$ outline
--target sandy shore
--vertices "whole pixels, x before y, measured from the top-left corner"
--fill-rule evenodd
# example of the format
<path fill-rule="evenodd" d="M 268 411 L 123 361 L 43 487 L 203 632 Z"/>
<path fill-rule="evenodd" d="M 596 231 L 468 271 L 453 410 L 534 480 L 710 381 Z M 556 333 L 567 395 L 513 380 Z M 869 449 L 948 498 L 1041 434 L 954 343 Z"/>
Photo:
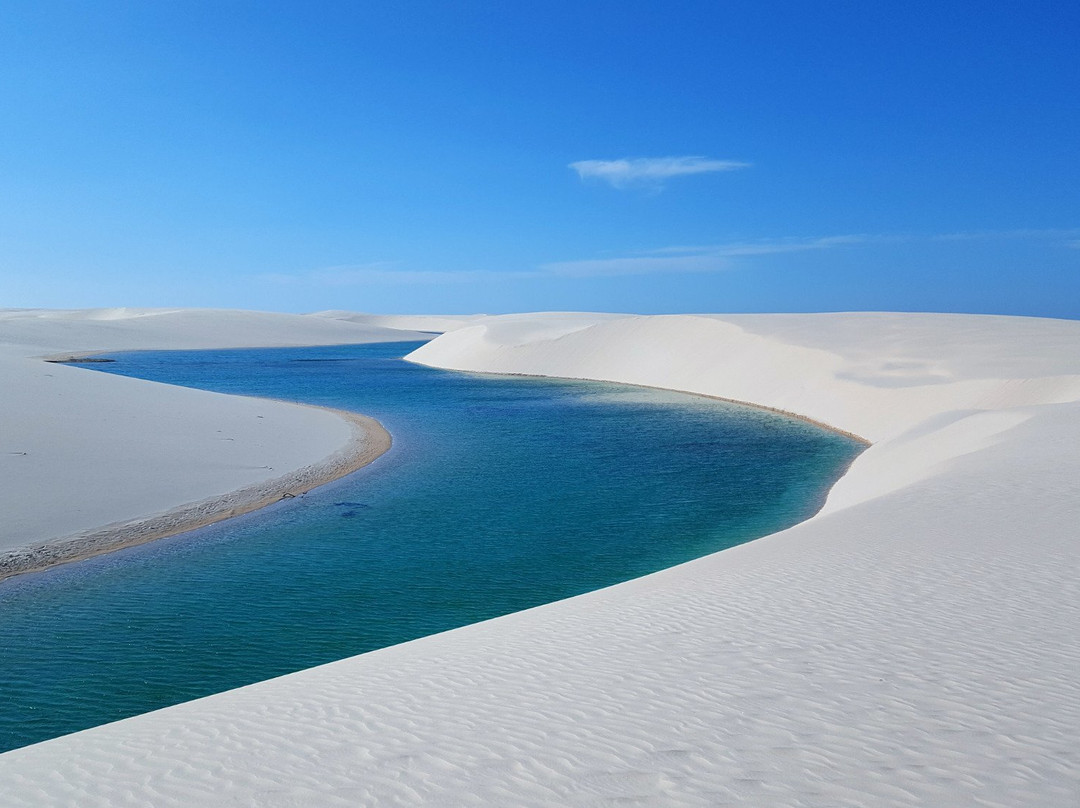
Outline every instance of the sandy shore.
<path fill-rule="evenodd" d="M 710 806 L 1059 806 L 1080 804 L 1080 543 L 1080 451 L 1080 323 L 1029 318 L 917 314 L 850 314 L 632 317 L 575 314 L 533 314 L 486 318 L 465 324 L 414 352 L 412 360 L 453 369 L 605 380 L 669 388 L 753 403 L 802 415 L 873 441 L 832 490 L 818 515 L 783 532 L 627 583 L 0 755 L 5 802 L 13 806 L 358 805 L 479 805 L 553 806 L 614 804 Z"/>
<path fill-rule="evenodd" d="M 176 349 L 336 344 L 425 339 L 430 335 L 321 317 L 245 312 L 110 309 L 85 311 L 0 311 L 0 501 L 0 578 L 178 533 L 306 491 L 370 462 L 390 445 L 386 430 L 363 416 L 271 400 L 211 393 L 96 372 L 79 365 L 54 364 L 49 361 L 138 348 Z"/>
<path fill-rule="evenodd" d="M 391 435 L 375 419 L 356 413 L 328 408 L 320 408 L 341 418 L 352 426 L 351 438 L 343 447 L 323 461 L 300 468 L 269 480 L 169 510 L 165 513 L 147 518 L 109 525 L 83 533 L 0 552 L 0 580 L 12 575 L 42 570 L 59 564 L 71 562 L 178 534 L 259 509 L 284 499 L 300 496 L 312 489 L 342 477 L 369 464 L 391 448 Z"/>

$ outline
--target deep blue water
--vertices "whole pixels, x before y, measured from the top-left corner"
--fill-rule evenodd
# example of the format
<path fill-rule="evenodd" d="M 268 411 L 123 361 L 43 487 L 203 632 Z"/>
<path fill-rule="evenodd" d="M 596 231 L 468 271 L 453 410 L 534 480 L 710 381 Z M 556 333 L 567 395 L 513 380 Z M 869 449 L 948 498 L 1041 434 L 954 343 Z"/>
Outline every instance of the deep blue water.
<path fill-rule="evenodd" d="M 117 362 L 97 369 L 219 391 L 276 397 L 356 410 L 377 417 L 395 437 L 393 450 L 365 469 L 306 495 L 230 521 L 137 548 L 0 583 L 0 749 L 7 749 L 620 582 L 782 529 L 810 516 L 861 447 L 847 438 L 777 414 L 687 395 L 617 385 L 460 374 L 420 367 L 399 360 L 415 343 L 324 348 L 115 354 Z"/>

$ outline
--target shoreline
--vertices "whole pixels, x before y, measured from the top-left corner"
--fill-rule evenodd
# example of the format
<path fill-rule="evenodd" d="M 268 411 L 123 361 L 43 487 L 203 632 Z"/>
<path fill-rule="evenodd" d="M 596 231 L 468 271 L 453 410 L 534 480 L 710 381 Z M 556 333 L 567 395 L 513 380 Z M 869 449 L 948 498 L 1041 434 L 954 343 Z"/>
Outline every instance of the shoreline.
<path fill-rule="evenodd" d="M 1015 806 L 1073 804 L 1080 782 L 1068 752 L 1080 747 L 1080 688 L 1077 684 L 1080 554 L 1075 538 L 1080 457 L 1066 449 L 1080 442 L 1080 323 L 997 316 L 875 313 L 595 318 L 569 334 L 562 314 L 490 316 L 414 351 L 421 364 L 469 372 L 590 379 L 671 390 L 808 413 L 818 423 L 837 424 L 874 441 L 832 488 L 825 512 L 778 533 L 617 585 L 7 752 L 0 762 L 12 805 L 107 804 L 260 804 L 273 795 L 306 804 L 458 803 L 562 805 L 625 801 L 659 804 L 733 803 Z"/>
<path fill-rule="evenodd" d="M 504 376 L 508 377 L 593 382 L 665 392 L 673 392 L 751 408 L 772 413 L 810 424 L 828 432 L 842 436 L 852 440 L 866 448 L 873 446 L 873 441 L 858 434 L 796 412 L 750 401 L 670 387 L 592 378 L 580 376 L 557 376 L 534 373 L 495 371 L 489 372 L 474 370 L 463 370 L 455 369 L 454 372 L 473 374 L 483 376 Z M 442 369 L 439 365 L 431 365 L 415 360 L 409 359 L 407 355 L 404 360 L 427 367 Z M 848 473 L 846 469 L 840 478 Z"/>
<path fill-rule="evenodd" d="M 343 477 L 371 463 L 391 448 L 392 436 L 376 419 L 354 412 L 315 405 L 293 404 L 334 413 L 352 426 L 349 442 L 321 462 L 310 464 L 278 477 L 185 505 L 149 517 L 120 522 L 9 550 L 0 553 L 0 581 L 19 575 L 41 571 L 183 533 L 257 510 L 277 502 L 304 494 L 313 489 Z"/>

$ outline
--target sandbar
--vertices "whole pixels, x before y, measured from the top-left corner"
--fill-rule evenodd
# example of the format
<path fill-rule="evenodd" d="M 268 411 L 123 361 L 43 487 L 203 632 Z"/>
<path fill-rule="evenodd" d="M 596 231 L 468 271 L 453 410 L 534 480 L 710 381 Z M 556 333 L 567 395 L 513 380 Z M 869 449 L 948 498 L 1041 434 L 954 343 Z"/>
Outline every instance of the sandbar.
<path fill-rule="evenodd" d="M 392 436 L 377 420 L 354 412 L 330 408 L 319 408 L 335 415 L 352 426 L 350 440 L 336 452 L 320 462 L 308 465 L 272 479 L 172 509 L 160 515 L 105 526 L 76 535 L 23 546 L 0 553 L 0 580 L 18 574 L 38 571 L 186 532 L 253 511 L 283 500 L 303 495 L 312 489 L 338 479 L 371 463 L 391 448 Z"/>

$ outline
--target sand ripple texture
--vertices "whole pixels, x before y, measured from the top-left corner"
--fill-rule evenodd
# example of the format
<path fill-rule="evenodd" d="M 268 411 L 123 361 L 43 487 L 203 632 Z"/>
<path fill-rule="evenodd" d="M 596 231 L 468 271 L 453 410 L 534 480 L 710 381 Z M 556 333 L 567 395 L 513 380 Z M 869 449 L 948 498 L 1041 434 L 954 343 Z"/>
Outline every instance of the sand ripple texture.
<path fill-rule="evenodd" d="M 622 585 L 0 755 L 3 805 L 26 806 L 684 805 L 689 806 L 1064 806 L 1080 804 L 1080 547 L 1077 536 L 1080 465 L 1080 403 L 1032 403 L 1030 388 L 996 399 L 1010 417 L 963 430 L 956 425 L 991 411 L 970 408 L 962 386 L 939 415 L 909 428 L 882 420 L 877 431 L 898 435 L 877 443 L 855 462 L 849 476 L 858 484 L 863 466 L 869 478 L 812 520 L 778 534 Z M 787 372 L 827 409 L 827 380 L 800 361 Z M 857 349 L 891 356 L 883 345 L 904 342 L 903 319 Z M 933 456 L 904 449 L 939 432 L 943 449 Z M 842 384 L 831 406 L 857 407 Z M 1077 354 L 1077 330 L 1054 350 Z M 840 426 L 875 426 L 866 413 Z M 993 322 L 984 324 L 984 343 L 996 339 Z M 906 463 L 898 477 L 884 471 Z M 779 407 L 788 397 L 762 401 Z"/>

